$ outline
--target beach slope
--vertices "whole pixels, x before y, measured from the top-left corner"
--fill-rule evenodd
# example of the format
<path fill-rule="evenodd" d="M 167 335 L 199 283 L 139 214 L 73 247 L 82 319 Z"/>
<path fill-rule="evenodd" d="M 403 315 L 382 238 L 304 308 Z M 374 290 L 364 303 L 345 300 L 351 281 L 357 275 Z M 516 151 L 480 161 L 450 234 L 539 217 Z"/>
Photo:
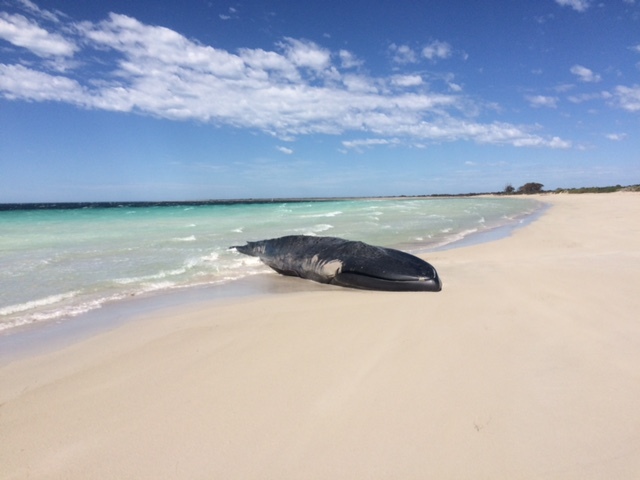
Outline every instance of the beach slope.
<path fill-rule="evenodd" d="M 609 194 L 540 196 L 552 206 L 542 217 L 507 238 L 488 243 L 434 253 L 425 257 L 437 268 L 445 286 L 440 293 L 391 293 L 352 290 L 314 284 L 307 293 L 298 291 L 175 308 L 148 316 L 54 352 L 15 361 L 0 367 L 0 479 L 336 479 L 640 479 L 640 193 Z M 295 278 L 278 279 L 285 282 L 305 282 Z"/>

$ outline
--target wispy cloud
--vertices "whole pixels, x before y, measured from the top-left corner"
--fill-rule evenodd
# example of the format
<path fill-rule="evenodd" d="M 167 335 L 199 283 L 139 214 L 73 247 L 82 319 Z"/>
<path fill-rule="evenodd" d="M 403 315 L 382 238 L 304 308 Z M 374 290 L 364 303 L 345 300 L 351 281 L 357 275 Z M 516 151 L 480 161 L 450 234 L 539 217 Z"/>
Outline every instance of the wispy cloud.
<path fill-rule="evenodd" d="M 238 18 L 237 13 L 237 9 L 233 7 L 229 7 L 226 13 L 223 14 L 219 14 L 219 18 L 223 20 L 237 19 Z"/>
<path fill-rule="evenodd" d="M 313 42 L 290 38 L 287 38 L 278 45 L 283 49 L 286 56 L 293 65 L 299 68 L 308 68 L 320 72 L 327 70 L 331 64 L 331 54 L 329 50 L 322 48 Z"/>
<path fill-rule="evenodd" d="M 539 95 L 533 96 L 527 96 L 525 97 L 532 107 L 542 107 L 555 108 L 557 107 L 557 103 L 559 99 L 556 97 L 547 96 Z"/>
<path fill-rule="evenodd" d="M 587 10 L 590 6 L 591 2 L 590 0 L 555 0 L 558 5 L 570 7 L 575 10 L 579 12 L 583 12 Z"/>
<path fill-rule="evenodd" d="M 612 133 L 605 135 L 606 138 L 612 141 L 621 141 L 627 138 L 627 134 L 623 133 Z"/>
<path fill-rule="evenodd" d="M 599 91 L 601 92 L 585 93 L 572 95 L 566 98 L 571 102 L 577 104 L 590 101 L 597 100 L 607 100 L 611 98 L 612 94 L 606 91 Z"/>
<path fill-rule="evenodd" d="M 363 65 L 350 51 L 334 52 L 309 40 L 285 38 L 271 50 L 243 48 L 233 52 L 202 44 L 165 27 L 147 25 L 129 16 L 114 14 L 99 22 L 63 23 L 49 32 L 35 20 L 18 15 L 3 14 L 1 36 L 21 52 L 16 58 L 24 58 L 25 49 L 37 56 L 22 62 L 0 64 L 0 95 L 12 100 L 65 102 L 84 108 L 137 113 L 172 120 L 186 120 L 253 129 L 287 140 L 306 134 L 365 134 L 376 138 L 368 141 L 370 146 L 399 142 L 416 146 L 431 142 L 472 141 L 477 143 L 529 147 L 568 148 L 571 143 L 560 138 L 541 135 L 539 127 L 498 122 L 483 123 L 476 120 L 485 105 L 461 94 L 459 85 L 451 84 L 441 93 L 422 83 L 422 76 L 412 73 L 373 77 L 352 69 Z M 429 59 L 449 58 L 453 49 L 446 42 L 434 41 L 421 50 L 423 57 Z M 408 47 L 397 46 L 390 49 L 398 64 L 416 61 L 416 53 Z M 74 59 L 75 64 L 62 74 L 52 71 L 51 59 Z M 347 141 L 345 148 L 359 146 Z"/>
<path fill-rule="evenodd" d="M 615 104 L 621 108 L 630 112 L 640 112 L 640 85 L 635 85 L 631 87 L 619 86 L 615 87 L 613 96 Z"/>
<path fill-rule="evenodd" d="M 277 149 L 279 151 L 287 155 L 290 155 L 294 153 L 294 150 L 290 148 L 282 146 L 278 146 Z"/>
<path fill-rule="evenodd" d="M 391 77 L 391 84 L 402 87 L 409 87 L 418 86 L 423 84 L 423 78 L 419 75 L 396 75 Z"/>
<path fill-rule="evenodd" d="M 71 56 L 79 49 L 74 43 L 67 40 L 62 36 L 56 33 L 50 33 L 46 30 L 42 28 L 36 23 L 19 14 L 10 15 L 4 12 L 0 12 L 0 37 L 6 40 L 16 46 L 25 48 L 29 50 L 40 57 L 63 56 Z"/>
<path fill-rule="evenodd" d="M 432 42 L 425 46 L 422 50 L 422 55 L 426 58 L 430 60 L 441 59 L 446 59 L 452 55 L 452 48 L 449 43 L 436 40 Z"/>
<path fill-rule="evenodd" d="M 394 43 L 389 46 L 389 50 L 392 56 L 393 62 L 397 64 L 403 65 L 417 62 L 417 56 L 415 51 L 410 47 L 406 45 L 397 45 Z"/>
<path fill-rule="evenodd" d="M 383 145 L 396 145 L 401 142 L 397 139 L 387 139 L 373 138 L 364 139 L 348 140 L 342 142 L 343 146 L 347 148 L 352 149 L 362 150 L 363 148 L 376 146 Z"/>
<path fill-rule="evenodd" d="M 38 6 L 30 0 L 17 0 L 19 4 L 21 4 L 24 9 L 37 17 L 47 21 L 58 22 L 60 18 L 65 16 L 63 13 L 56 11 L 55 12 L 43 9 Z"/>
<path fill-rule="evenodd" d="M 339 57 L 341 61 L 341 67 L 347 69 L 359 67 L 365 63 L 363 61 L 358 59 L 353 53 L 346 50 L 339 50 Z"/>
<path fill-rule="evenodd" d="M 6 98 L 13 100 L 23 99 L 33 101 L 60 101 L 86 107 L 94 106 L 94 102 L 86 96 L 84 89 L 78 82 L 65 76 L 53 75 L 47 73 L 36 71 L 21 65 L 8 65 L 0 64 L 0 90 Z"/>
<path fill-rule="evenodd" d="M 596 83 L 601 81 L 601 76 L 595 73 L 591 70 L 581 65 L 576 64 L 570 68 L 570 72 L 578 77 L 579 81 L 583 82 L 592 83 Z"/>

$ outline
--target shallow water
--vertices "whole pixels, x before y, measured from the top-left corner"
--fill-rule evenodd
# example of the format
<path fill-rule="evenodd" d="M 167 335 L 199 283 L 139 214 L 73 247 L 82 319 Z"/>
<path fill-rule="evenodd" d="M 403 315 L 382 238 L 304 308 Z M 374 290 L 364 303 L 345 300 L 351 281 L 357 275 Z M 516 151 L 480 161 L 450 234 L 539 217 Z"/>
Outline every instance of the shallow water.
<path fill-rule="evenodd" d="M 188 205 L 124 205 L 120 206 L 84 205 L 80 208 L 52 208 L 48 206 L 33 208 L 4 208 L 0 213 L 0 333 L 11 331 L 17 327 L 59 321 L 140 295 L 206 285 L 222 285 L 270 270 L 254 258 L 241 255 L 228 247 L 250 241 L 295 234 L 336 236 L 418 253 L 452 244 L 473 235 L 510 225 L 516 225 L 541 208 L 540 202 L 516 198 L 408 199 L 360 199 L 356 200 Z"/>

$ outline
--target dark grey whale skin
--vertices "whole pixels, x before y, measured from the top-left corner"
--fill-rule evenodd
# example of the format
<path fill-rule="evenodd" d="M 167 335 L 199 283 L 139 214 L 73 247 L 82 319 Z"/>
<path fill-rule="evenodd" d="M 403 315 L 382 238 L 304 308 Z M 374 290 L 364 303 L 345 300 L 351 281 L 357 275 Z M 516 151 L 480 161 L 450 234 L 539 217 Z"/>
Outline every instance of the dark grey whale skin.
<path fill-rule="evenodd" d="M 392 291 L 428 291 L 437 292 L 442 289 L 442 283 L 434 267 L 422 259 L 402 251 L 334 237 L 326 237 L 293 235 L 272 239 L 250 242 L 242 246 L 233 246 L 238 252 L 260 258 L 262 262 L 281 274 L 300 277 L 318 282 L 360 289 Z"/>

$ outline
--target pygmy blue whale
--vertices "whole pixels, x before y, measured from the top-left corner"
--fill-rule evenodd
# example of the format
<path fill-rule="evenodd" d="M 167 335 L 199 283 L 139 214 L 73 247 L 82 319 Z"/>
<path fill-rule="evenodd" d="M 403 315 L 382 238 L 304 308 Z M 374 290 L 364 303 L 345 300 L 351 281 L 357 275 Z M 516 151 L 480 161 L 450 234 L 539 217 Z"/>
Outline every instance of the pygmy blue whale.
<path fill-rule="evenodd" d="M 434 267 L 422 259 L 402 251 L 371 245 L 358 241 L 350 241 L 342 238 L 295 235 L 271 239 L 251 242 L 245 245 L 231 247 L 244 254 L 261 258 L 262 262 L 281 274 L 309 279 L 317 282 L 362 289 L 393 291 L 441 291 L 442 283 Z"/>

